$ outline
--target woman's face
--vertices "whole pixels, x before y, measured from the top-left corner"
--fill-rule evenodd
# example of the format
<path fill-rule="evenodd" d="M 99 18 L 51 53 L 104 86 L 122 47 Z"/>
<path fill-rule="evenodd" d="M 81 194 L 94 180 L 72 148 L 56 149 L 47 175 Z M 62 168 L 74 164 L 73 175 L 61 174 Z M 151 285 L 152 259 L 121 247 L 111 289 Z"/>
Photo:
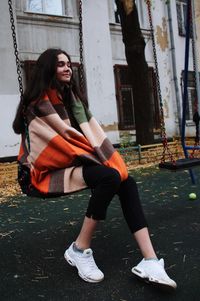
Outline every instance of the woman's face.
<path fill-rule="evenodd" d="M 71 79 L 72 73 L 71 63 L 66 55 L 62 53 L 58 55 L 58 60 L 56 70 L 56 74 L 57 80 L 61 82 L 62 83 L 69 83 Z"/>

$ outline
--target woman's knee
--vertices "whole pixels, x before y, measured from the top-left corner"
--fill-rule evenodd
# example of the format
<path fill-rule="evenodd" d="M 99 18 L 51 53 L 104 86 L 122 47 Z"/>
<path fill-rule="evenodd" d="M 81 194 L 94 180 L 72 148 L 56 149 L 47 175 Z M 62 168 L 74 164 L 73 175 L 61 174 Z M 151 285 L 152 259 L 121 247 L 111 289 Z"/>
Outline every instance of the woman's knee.
<path fill-rule="evenodd" d="M 136 185 L 137 185 L 135 179 L 131 176 L 129 175 L 126 181 L 128 182 L 126 183 L 130 183 Z"/>
<path fill-rule="evenodd" d="M 137 184 L 135 180 L 132 176 L 129 175 L 127 179 L 123 182 L 124 184 L 124 186 L 132 186 L 137 187 Z"/>
<path fill-rule="evenodd" d="M 121 179 L 120 175 L 115 169 L 111 168 L 106 168 L 105 171 L 106 171 L 97 186 L 93 189 L 92 190 L 92 195 L 90 199 L 87 211 L 86 216 L 90 218 L 91 217 L 94 219 L 99 220 L 103 220 L 107 217 L 106 216 L 107 209 L 113 197 L 118 191 L 121 183 Z"/>
<path fill-rule="evenodd" d="M 119 172 L 113 168 L 108 167 L 104 165 L 96 165 L 92 166 L 84 166 L 83 169 L 83 177 L 87 185 L 91 188 L 95 188 L 102 185 L 106 185 L 111 186 L 109 185 L 114 185 L 114 187 L 118 187 L 120 185 L 121 179 Z"/>
<path fill-rule="evenodd" d="M 120 188 L 118 194 L 121 199 L 128 198 L 132 198 L 130 199 L 137 198 L 135 199 L 139 198 L 137 183 L 136 182 L 132 176 L 128 176 L 128 178 L 124 181 L 121 183 Z"/>
<path fill-rule="evenodd" d="M 120 186 L 121 182 L 121 177 L 119 173 L 116 169 L 112 168 L 108 168 L 107 171 L 104 176 L 102 180 L 105 183 L 109 185 L 111 186 L 109 187 L 115 188 L 117 191 Z"/>

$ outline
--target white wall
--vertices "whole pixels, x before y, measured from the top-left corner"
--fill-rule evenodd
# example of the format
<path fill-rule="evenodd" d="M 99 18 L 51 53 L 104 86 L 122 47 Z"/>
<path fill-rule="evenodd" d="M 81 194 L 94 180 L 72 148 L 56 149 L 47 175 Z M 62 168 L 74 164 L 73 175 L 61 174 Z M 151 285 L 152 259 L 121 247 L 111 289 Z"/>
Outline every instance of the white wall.
<path fill-rule="evenodd" d="M 90 109 L 99 122 L 104 125 L 104 128 L 113 142 L 117 142 L 118 138 L 118 133 L 116 125 L 118 121 L 117 114 L 114 79 L 112 55 L 110 31 L 109 29 L 108 22 L 109 21 L 107 0 L 85 0 L 83 7 L 83 30 L 84 60 L 87 84 L 87 90 Z"/>
<path fill-rule="evenodd" d="M 0 12 L 5 12 L 1 15 L 0 38 L 0 58 L 1 56 L 0 65 L 0 106 L 1 106 L 0 113 L 0 158 L 5 157 L 13 156 L 17 155 L 19 146 L 19 136 L 15 135 L 12 129 L 12 122 L 14 118 L 16 107 L 18 103 L 19 97 L 16 68 L 14 54 L 12 38 L 11 34 L 9 14 L 7 1 L 0 1 Z"/>
<path fill-rule="evenodd" d="M 196 25 L 197 41 L 197 45 L 198 61 L 198 65 L 200 62 L 199 63 L 200 57 L 200 4 L 199 0 L 196 0 L 194 1 L 195 5 L 195 21 Z"/>
<path fill-rule="evenodd" d="M 176 131 L 176 125 L 175 121 L 176 111 L 175 100 L 173 90 L 171 86 L 172 70 L 171 62 L 170 45 L 170 40 L 168 26 L 168 19 L 166 6 L 165 1 L 158 0 L 152 7 L 152 17 L 154 29 L 154 33 L 156 48 L 157 57 L 159 73 L 160 84 L 162 100 L 165 122 L 167 136 L 171 137 L 175 135 Z M 151 53 L 152 58 L 149 57 L 151 52 L 152 54 L 152 44 L 150 40 L 148 43 L 149 54 L 146 50 L 146 55 L 155 66 L 154 60 Z"/>
<path fill-rule="evenodd" d="M 173 27 L 175 43 L 176 66 L 177 71 L 178 83 L 180 88 L 181 102 L 181 114 L 182 112 L 182 105 L 181 78 L 181 74 L 184 69 L 185 61 L 185 37 L 180 36 L 178 32 L 178 28 L 176 10 L 176 5 L 175 1 L 171 1 L 171 7 L 173 23 Z M 186 136 L 194 136 L 195 134 L 195 128 L 193 123 L 191 122 L 186 122 L 185 132 Z M 188 69 L 189 71 L 193 71 L 193 61 L 192 46 L 190 42 L 189 55 L 189 62 Z"/>
<path fill-rule="evenodd" d="M 116 64 L 126 64 L 124 49 L 124 45 L 122 41 L 120 25 L 114 23 L 113 6 L 110 0 L 83 0 L 83 36 L 84 60 L 87 84 L 87 89 L 90 107 L 91 111 L 103 126 L 109 137 L 113 143 L 119 142 L 119 132 L 117 127 L 118 121 L 113 66 Z M 18 45 L 21 60 L 33 60 L 38 58 L 38 55 L 48 47 L 59 47 L 64 49 L 70 53 L 73 61 L 79 62 L 79 22 L 77 12 L 77 2 L 70 0 L 66 0 L 70 5 L 70 13 L 62 17 L 27 13 L 24 4 L 24 0 L 16 1 L 17 7 L 17 22 L 16 29 L 18 36 Z M 19 137 L 12 132 L 12 123 L 19 97 L 17 77 L 10 26 L 8 7 L 7 1 L 0 1 L 0 15 L 1 19 L 0 36 L 0 54 L 1 58 L 0 63 L 0 67 L 3 71 L 0 75 L 0 100 L 1 104 L 0 117 L 0 157 L 8 157 L 17 155 L 19 146 Z M 173 136 L 177 134 L 177 112 L 171 61 L 170 37 L 167 23 L 168 19 L 165 1 L 161 0 L 153 1 L 152 11 L 158 60 L 161 89 L 163 102 L 167 136 Z M 178 31 L 176 8 L 176 2 L 171 0 L 173 29 L 175 41 L 175 50 L 177 65 L 178 84 L 180 88 L 180 80 L 181 72 L 184 68 L 184 58 L 185 38 L 179 36 Z M 141 20 L 141 28 L 148 29 L 148 18 L 146 8 L 144 1 L 137 0 L 139 16 Z M 154 62 L 152 52 L 152 46 L 149 32 L 145 32 L 146 47 L 145 52 L 147 61 L 150 66 L 154 67 Z M 196 10 L 197 34 L 199 33 L 199 15 L 200 7 L 198 5 Z M 194 127 L 189 124 L 186 129 L 186 135 L 193 135 L 194 131 Z M 190 52 L 189 70 L 193 70 L 192 59 L 192 52 Z M 198 45 L 200 45 L 200 40 L 198 35 Z"/>
<path fill-rule="evenodd" d="M 26 13 L 24 14 L 18 14 L 17 21 L 18 19 L 18 30 L 19 44 L 20 56 L 21 60 L 36 60 L 40 54 L 48 48 L 60 48 L 66 51 L 72 55 L 72 60 L 79 63 L 79 47 L 78 43 L 79 39 L 78 20 L 72 21 L 72 18 L 63 17 L 59 17 L 53 16 L 50 18 L 44 15 L 34 15 L 30 13 Z"/>

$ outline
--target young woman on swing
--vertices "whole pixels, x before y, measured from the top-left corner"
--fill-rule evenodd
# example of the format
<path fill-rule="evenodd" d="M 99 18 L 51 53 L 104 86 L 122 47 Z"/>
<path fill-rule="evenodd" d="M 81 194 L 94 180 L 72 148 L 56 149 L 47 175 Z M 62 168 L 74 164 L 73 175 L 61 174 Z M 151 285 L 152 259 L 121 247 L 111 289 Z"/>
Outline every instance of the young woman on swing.
<path fill-rule="evenodd" d="M 88 109 L 81 96 L 74 81 L 70 57 L 66 52 L 59 49 L 47 49 L 37 60 L 34 72 L 31 80 L 18 107 L 13 125 L 14 131 L 22 136 L 22 141 L 18 161 L 30 169 L 31 185 L 42 194 L 62 194 L 74 192 L 88 187 L 92 192 L 81 229 L 76 239 L 65 252 L 64 256 L 68 263 L 78 269 L 78 274 L 83 280 L 94 283 L 104 280 L 104 274 L 97 266 L 94 260 L 92 251 L 90 247 L 92 238 L 98 222 L 105 219 L 107 209 L 114 195 L 118 195 L 124 216 L 131 233 L 136 240 L 143 258 L 139 264 L 132 268 L 132 272 L 140 278 L 161 286 L 176 288 L 176 284 L 165 272 L 163 259 L 158 260 L 150 239 L 146 220 L 141 206 L 136 183 L 133 178 L 129 176 L 124 161 L 113 147 L 100 126 Z M 25 123 L 28 128 L 28 136 L 27 131 Z"/>

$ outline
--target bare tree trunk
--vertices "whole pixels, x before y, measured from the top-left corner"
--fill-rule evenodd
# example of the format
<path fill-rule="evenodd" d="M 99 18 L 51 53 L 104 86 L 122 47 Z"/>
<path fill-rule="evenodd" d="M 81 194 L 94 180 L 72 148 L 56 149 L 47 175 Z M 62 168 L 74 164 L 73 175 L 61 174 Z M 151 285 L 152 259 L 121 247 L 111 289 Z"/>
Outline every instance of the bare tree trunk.
<path fill-rule="evenodd" d="M 134 106 L 136 129 L 136 140 L 137 144 L 148 144 L 153 143 L 154 139 L 153 130 L 153 109 L 151 103 L 151 99 L 149 86 L 148 73 L 148 66 L 146 61 L 144 52 L 145 48 L 145 42 L 141 31 L 139 22 L 138 17 L 137 8 L 134 0 L 115 0 L 120 15 L 122 31 L 123 42 L 125 46 L 125 54 L 129 69 L 133 91 Z"/>

